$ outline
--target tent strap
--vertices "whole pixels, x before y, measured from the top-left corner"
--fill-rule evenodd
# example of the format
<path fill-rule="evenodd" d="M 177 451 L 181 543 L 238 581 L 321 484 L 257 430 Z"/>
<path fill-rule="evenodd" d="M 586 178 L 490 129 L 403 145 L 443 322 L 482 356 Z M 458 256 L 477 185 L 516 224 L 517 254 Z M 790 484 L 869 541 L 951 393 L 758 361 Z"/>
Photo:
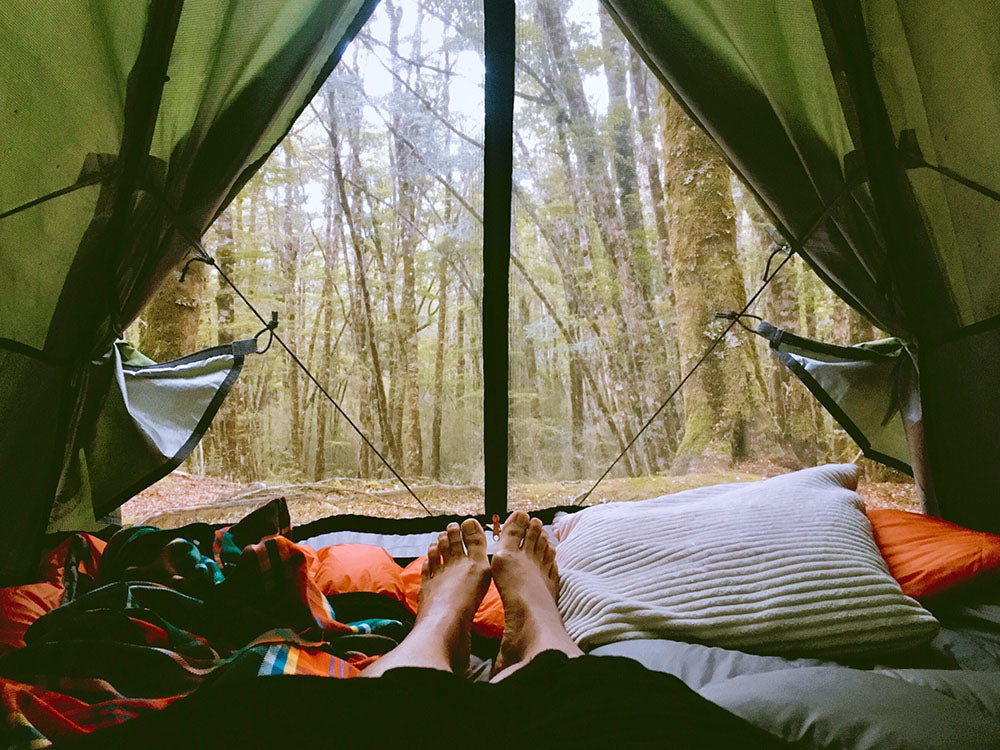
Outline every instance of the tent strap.
<path fill-rule="evenodd" d="M 958 183 L 995 201 L 1000 202 L 1000 192 L 985 186 L 956 172 L 950 168 L 930 163 L 924 157 L 916 137 L 916 132 L 910 128 L 900 133 L 899 150 L 904 162 L 904 166 L 907 170 L 923 168 L 928 168 Z"/>

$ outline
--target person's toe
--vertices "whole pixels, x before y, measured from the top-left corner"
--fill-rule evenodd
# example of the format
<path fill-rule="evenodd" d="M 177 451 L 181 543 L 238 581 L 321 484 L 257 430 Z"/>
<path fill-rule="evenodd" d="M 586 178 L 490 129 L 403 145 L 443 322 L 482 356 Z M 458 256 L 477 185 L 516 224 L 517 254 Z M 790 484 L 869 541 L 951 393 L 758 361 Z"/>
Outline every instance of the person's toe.
<path fill-rule="evenodd" d="M 452 522 L 447 525 L 446 529 L 446 533 L 448 537 L 450 550 L 453 556 L 457 557 L 462 555 L 464 551 L 461 529 L 458 523 Z"/>
<path fill-rule="evenodd" d="M 543 531 L 543 524 L 538 518 L 532 518 L 529 523 L 524 538 L 524 543 L 523 547 L 524 551 L 530 555 L 535 555 L 537 552 L 537 547 Z"/>
<path fill-rule="evenodd" d="M 543 528 L 535 546 L 535 550 L 539 557 L 543 557 L 548 549 L 552 548 L 551 539 L 548 531 Z"/>
<path fill-rule="evenodd" d="M 542 568 L 548 576 L 558 579 L 558 573 L 555 561 L 556 553 L 555 548 L 550 546 L 544 553 L 542 559 Z"/>
<path fill-rule="evenodd" d="M 499 550 L 517 550 L 521 545 L 524 540 L 525 534 L 529 524 L 529 515 L 523 511 L 516 511 L 511 514 L 503 525 L 498 546 Z"/>
<path fill-rule="evenodd" d="M 485 533 L 482 527 L 476 519 L 470 518 L 463 521 L 460 528 L 463 541 L 470 557 L 478 561 L 486 562 L 486 552 L 487 543 Z"/>
<path fill-rule="evenodd" d="M 438 536 L 437 543 L 443 563 L 447 563 L 451 559 L 453 552 L 451 548 L 449 537 L 446 531 L 441 531 Z"/>
<path fill-rule="evenodd" d="M 427 566 L 428 575 L 432 575 L 440 568 L 441 564 L 440 551 L 437 542 L 433 542 L 428 546 L 427 560 L 425 561 Z"/>

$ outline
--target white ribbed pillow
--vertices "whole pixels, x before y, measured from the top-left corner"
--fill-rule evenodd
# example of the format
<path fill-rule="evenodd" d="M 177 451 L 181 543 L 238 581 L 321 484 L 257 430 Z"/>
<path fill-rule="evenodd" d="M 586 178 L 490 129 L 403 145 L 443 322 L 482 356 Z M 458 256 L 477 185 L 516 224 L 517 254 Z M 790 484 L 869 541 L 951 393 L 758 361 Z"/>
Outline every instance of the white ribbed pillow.
<path fill-rule="evenodd" d="M 832 657 L 901 650 L 931 641 L 939 624 L 917 601 L 904 595 L 880 555 L 856 488 L 857 474 L 854 465 L 828 465 L 756 482 L 703 488 L 639 502 L 602 505 L 556 519 L 557 557 L 561 578 L 559 607 L 570 635 L 586 649 L 610 642 L 642 638 L 664 638 L 702 643 L 760 653 Z"/>

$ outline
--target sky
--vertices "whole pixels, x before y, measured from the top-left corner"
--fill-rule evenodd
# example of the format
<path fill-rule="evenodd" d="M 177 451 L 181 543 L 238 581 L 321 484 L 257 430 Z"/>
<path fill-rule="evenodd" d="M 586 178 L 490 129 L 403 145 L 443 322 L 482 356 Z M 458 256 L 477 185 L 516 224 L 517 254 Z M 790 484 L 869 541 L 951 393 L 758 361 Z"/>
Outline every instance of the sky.
<path fill-rule="evenodd" d="M 450 77 L 450 98 L 451 120 L 464 133 L 478 141 L 483 140 L 484 94 L 483 90 L 484 68 L 480 53 L 470 41 L 463 46 L 461 42 L 453 44 L 450 51 L 450 63 L 456 73 Z M 390 72 L 393 56 L 389 50 L 390 24 L 387 4 L 379 4 L 361 32 L 375 41 L 367 45 L 357 38 L 343 56 L 344 64 L 360 69 L 365 96 L 375 102 L 392 95 L 394 79 Z M 600 38 L 599 0 L 564 0 L 567 18 L 597 42 Z M 412 39 L 418 15 L 416 2 L 405 2 L 398 5 L 403 11 L 399 35 L 401 41 L 397 53 L 404 58 L 415 58 Z M 592 109 L 600 116 L 607 112 L 608 96 L 605 79 L 600 74 L 584 78 L 584 88 Z M 447 33 L 445 24 L 432 13 L 425 12 L 422 21 L 422 38 L 425 51 L 439 49 Z M 307 108 L 293 130 L 303 132 L 307 137 L 319 139 L 325 137 L 311 109 Z M 314 184 L 306 187 L 306 209 L 313 216 L 322 214 L 324 198 L 322 185 Z M 374 131 L 387 130 L 377 111 L 372 106 L 364 106 L 364 121 Z M 442 53 L 425 57 L 426 64 L 444 68 L 446 62 Z M 531 11 L 526 2 L 518 5 L 519 19 Z M 516 99 L 517 111 L 534 103 Z M 339 73 L 335 68 L 330 80 L 336 85 Z M 526 138 L 530 147 L 531 133 L 522 131 L 521 137 Z"/>

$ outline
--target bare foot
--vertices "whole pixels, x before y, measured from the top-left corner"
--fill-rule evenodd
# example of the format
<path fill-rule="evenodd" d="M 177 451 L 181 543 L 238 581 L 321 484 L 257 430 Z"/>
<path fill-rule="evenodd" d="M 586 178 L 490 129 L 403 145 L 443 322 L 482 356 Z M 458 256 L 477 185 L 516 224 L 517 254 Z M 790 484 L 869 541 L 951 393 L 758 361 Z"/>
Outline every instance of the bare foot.
<path fill-rule="evenodd" d="M 486 552 L 486 536 L 476 519 L 468 519 L 461 524 L 451 523 L 428 548 L 428 555 L 421 572 L 422 579 L 418 602 L 418 610 L 414 627 L 401 644 L 362 672 L 361 676 L 376 677 L 391 669 L 401 667 L 426 667 L 463 674 L 468 666 L 470 650 L 470 633 L 473 617 L 489 586 L 490 567 Z"/>
<path fill-rule="evenodd" d="M 559 578 L 555 558 L 555 550 L 539 519 L 530 519 L 523 511 L 516 511 L 505 521 L 492 563 L 492 573 L 504 606 L 505 626 L 495 670 L 495 680 L 504 678 L 543 651 L 558 650 L 572 657 L 582 655 L 581 651 L 567 634 L 557 607 Z"/>

